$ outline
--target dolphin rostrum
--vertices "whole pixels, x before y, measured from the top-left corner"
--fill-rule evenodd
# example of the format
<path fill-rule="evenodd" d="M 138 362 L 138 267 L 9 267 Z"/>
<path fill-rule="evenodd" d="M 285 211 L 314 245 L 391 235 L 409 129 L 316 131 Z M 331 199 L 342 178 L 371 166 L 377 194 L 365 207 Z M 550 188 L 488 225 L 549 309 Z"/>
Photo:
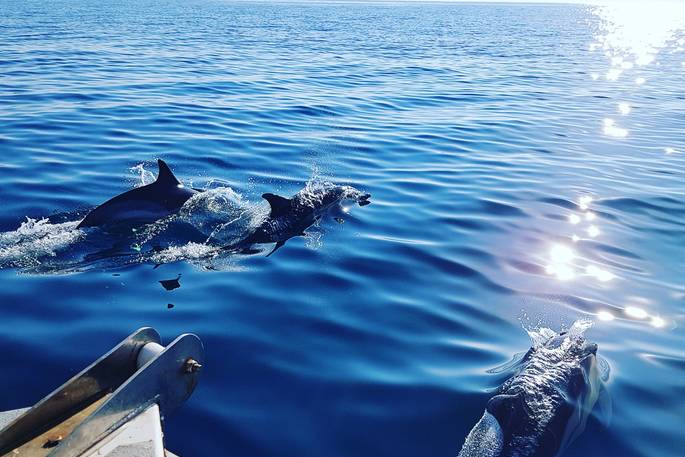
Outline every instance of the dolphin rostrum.
<path fill-rule="evenodd" d="M 322 189 L 312 190 L 307 187 L 290 198 L 283 197 L 270 193 L 266 193 L 261 196 L 270 204 L 270 212 L 268 217 L 246 237 L 236 245 L 226 248 L 233 250 L 248 249 L 252 244 L 276 243 L 275 248 L 268 254 L 270 255 L 285 244 L 288 239 L 297 236 L 304 236 L 304 231 L 320 219 L 326 211 L 346 200 L 355 201 L 360 207 L 370 204 L 370 194 L 361 192 L 351 186 L 339 186 L 328 183 Z"/>
<path fill-rule="evenodd" d="M 186 188 L 173 174 L 168 166 L 163 160 L 159 159 L 158 164 L 159 169 L 158 176 L 155 182 L 123 193 L 105 202 L 94 209 L 79 223 L 78 228 L 112 225 L 119 223 L 133 223 L 144 224 L 153 222 L 178 211 L 188 199 L 198 192 L 197 190 Z"/>
<path fill-rule="evenodd" d="M 602 376 L 596 355 L 597 345 L 589 342 L 573 327 L 569 332 L 555 333 L 549 329 L 543 340 L 534 345 L 523 358 L 518 372 L 503 384 L 496 395 L 490 399 L 482 417 L 468 435 L 458 457 L 551 457 L 560 455 L 566 448 L 584 429 L 587 419 L 599 397 L 602 386 Z"/>

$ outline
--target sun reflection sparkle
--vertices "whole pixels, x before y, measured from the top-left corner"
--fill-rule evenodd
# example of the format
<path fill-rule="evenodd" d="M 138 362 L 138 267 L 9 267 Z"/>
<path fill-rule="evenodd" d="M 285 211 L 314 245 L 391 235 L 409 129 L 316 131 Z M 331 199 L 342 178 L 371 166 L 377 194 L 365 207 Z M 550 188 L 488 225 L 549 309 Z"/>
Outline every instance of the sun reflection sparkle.
<path fill-rule="evenodd" d="M 627 306 L 624 311 L 627 316 L 637 319 L 645 319 L 649 316 L 648 315 L 647 311 L 642 308 L 634 306 Z"/>
<path fill-rule="evenodd" d="M 603 122 L 604 124 L 604 133 L 609 136 L 620 138 L 625 138 L 628 134 L 628 130 L 623 128 L 617 127 L 614 120 L 609 118 L 605 118 Z"/>
<path fill-rule="evenodd" d="M 658 59 L 659 52 L 670 43 L 681 46 L 685 45 L 685 39 L 678 35 L 685 27 L 685 4 L 678 2 L 616 2 L 602 6 L 595 6 L 592 11 L 600 20 L 600 28 L 593 43 L 589 45 L 590 52 L 601 51 L 609 61 L 609 68 L 605 74 L 606 81 L 616 81 L 627 72 L 640 72 L 646 66 L 659 64 Z M 628 129 L 618 127 L 613 119 L 605 118 L 603 122 L 603 133 L 608 136 L 625 139 L 629 133 Z M 621 102 L 618 107 L 620 115 L 627 115 L 632 111 L 629 103 Z M 635 85 L 642 86 L 647 82 L 646 78 L 639 74 L 633 75 Z M 593 80 L 597 80 L 600 76 L 596 73 L 592 73 Z"/>
<path fill-rule="evenodd" d="M 588 265 L 586 268 L 586 274 L 595 278 L 602 282 L 607 282 L 613 280 L 616 276 L 614 274 L 606 270 L 604 270 L 594 265 Z"/>
<path fill-rule="evenodd" d="M 653 316 L 651 319 L 650 323 L 653 327 L 657 328 L 661 328 L 665 326 L 666 322 L 661 317 L 657 316 Z"/>
<path fill-rule="evenodd" d="M 600 282 L 608 282 L 612 280 L 616 277 L 612 272 L 603 269 L 596 265 L 590 264 L 583 266 L 581 260 L 571 246 L 562 243 L 552 244 L 549 252 L 546 270 L 547 274 L 554 276 L 558 279 L 564 281 L 576 278 L 579 275 L 593 278 Z M 569 223 L 575 226 L 580 225 L 590 238 L 594 238 L 600 235 L 600 228 L 596 225 L 591 223 L 597 219 L 597 214 L 590 210 L 590 206 L 594 199 L 590 194 L 580 195 L 577 204 L 581 211 L 568 214 L 567 218 Z M 581 239 L 575 232 L 570 237 L 573 243 L 579 243 Z M 583 222 L 591 224 L 583 226 Z M 582 273 L 584 269 L 585 274 Z"/>
<path fill-rule="evenodd" d="M 623 72 L 623 70 L 619 68 L 612 68 L 606 73 L 605 77 L 607 81 L 616 81 Z"/>
<path fill-rule="evenodd" d="M 589 204 L 593 202 L 593 197 L 588 195 L 584 195 L 579 198 L 579 206 L 581 210 L 587 210 L 589 206 Z"/>
<path fill-rule="evenodd" d="M 608 311 L 602 310 L 597 313 L 597 317 L 599 320 L 606 321 L 613 321 L 615 318 L 613 314 Z"/>
<path fill-rule="evenodd" d="M 624 90 L 647 84 L 646 67 L 660 65 L 659 52 L 668 45 L 675 43 L 681 47 L 676 51 L 685 51 L 685 37 L 677 34 L 685 29 L 685 2 L 616 2 L 612 5 L 595 7 L 594 12 L 601 20 L 601 29 L 593 42 L 588 47 L 590 52 L 600 52 L 608 59 L 608 69 L 596 69 L 589 75 L 593 81 L 607 80 L 613 83 L 625 78 Z M 599 264 L 583 263 L 581 239 L 576 233 L 571 232 L 572 246 L 578 246 L 580 255 L 564 243 L 553 245 L 550 250 L 547 272 L 560 280 L 566 280 L 581 276 L 605 283 L 613 280 L 617 277 Z M 597 311 L 596 318 L 602 321 L 627 320 L 641 322 L 656 329 L 667 327 L 668 320 L 647 310 L 641 303 L 637 306 L 632 300 L 630 305 L 609 310 L 601 309 Z M 580 198 L 578 205 L 580 212 L 568 214 L 568 222 L 577 230 L 583 230 L 591 239 L 600 236 L 601 232 L 596 222 L 597 215 L 589 210 L 593 198 L 586 195 Z M 615 138 L 626 138 L 631 132 L 611 117 L 605 117 L 602 121 L 602 131 L 604 135 Z M 628 116 L 634 109 L 628 101 L 622 101 L 617 103 L 617 115 Z M 674 147 L 663 145 L 664 154 L 678 153 Z M 612 88 L 620 86 L 611 83 Z M 652 89 L 648 87 L 639 90 Z"/>
<path fill-rule="evenodd" d="M 598 7 L 594 9 L 595 14 L 602 20 L 602 29 L 592 49 L 601 49 L 609 56 L 612 66 L 620 67 L 627 62 L 632 62 L 639 67 L 653 64 L 660 49 L 675 38 L 675 33 L 685 26 L 685 4 L 673 2 L 664 3 L 652 2 L 617 2 L 616 4 Z"/>
<path fill-rule="evenodd" d="M 571 262 L 576 258 L 575 252 L 568 246 L 561 244 L 554 244 L 550 250 L 549 257 L 550 262 L 547 267 L 546 270 L 548 274 L 555 275 L 560 280 L 564 281 L 572 279 L 577 275 Z"/>
<path fill-rule="evenodd" d="M 547 254 L 545 272 L 559 281 L 566 282 L 575 280 L 574 286 L 578 284 L 582 287 L 586 287 L 589 280 L 595 280 L 600 283 L 608 283 L 618 278 L 616 274 L 606 269 L 595 260 L 588 259 L 574 249 L 574 247 L 582 248 L 578 244 L 582 239 L 575 233 L 569 238 L 576 244 L 569 244 L 561 242 L 552 244 Z M 650 301 L 640 297 L 631 297 L 629 301 L 630 305 L 623 307 L 615 306 L 612 310 L 606 309 L 598 309 L 595 315 L 597 320 L 608 322 L 616 320 L 638 322 L 656 329 L 669 328 L 669 320 L 647 310 L 646 306 L 650 306 Z M 577 204 L 580 211 L 570 212 L 567 217 L 568 223 L 586 232 L 591 239 L 600 236 L 601 232 L 595 221 L 598 221 L 598 214 L 590 208 L 595 198 L 590 194 L 583 194 L 578 197 Z M 603 287 L 612 287 L 608 285 Z"/>
<path fill-rule="evenodd" d="M 550 251 L 550 257 L 553 262 L 558 263 L 569 263 L 575 258 L 575 254 L 573 250 L 569 247 L 561 244 L 557 244 L 552 247 Z"/>

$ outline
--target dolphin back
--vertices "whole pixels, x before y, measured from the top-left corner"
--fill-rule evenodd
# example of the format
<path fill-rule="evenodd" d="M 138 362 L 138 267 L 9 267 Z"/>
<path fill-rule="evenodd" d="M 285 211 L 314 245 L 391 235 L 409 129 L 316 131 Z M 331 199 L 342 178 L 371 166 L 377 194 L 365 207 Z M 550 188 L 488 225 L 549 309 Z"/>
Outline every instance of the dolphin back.
<path fill-rule="evenodd" d="M 557 334 L 550 331 L 542 333 L 530 332 L 534 344 L 512 376 L 498 389 L 498 393 L 489 400 L 484 415 L 467 436 L 459 457 L 555 457 L 561 455 L 574 439 L 578 437 L 584 429 L 588 418 L 596 403 L 603 386 L 596 354 L 597 345 L 586 340 L 582 334 L 586 327 L 581 327 Z"/>
<path fill-rule="evenodd" d="M 158 159 L 159 172 L 156 181 L 150 184 L 130 190 L 112 198 L 93 209 L 79 224 L 76 228 L 82 228 L 133 222 L 144 223 L 150 223 L 175 212 L 197 191 L 186 188 L 173 174 L 168 166 L 163 160 Z"/>

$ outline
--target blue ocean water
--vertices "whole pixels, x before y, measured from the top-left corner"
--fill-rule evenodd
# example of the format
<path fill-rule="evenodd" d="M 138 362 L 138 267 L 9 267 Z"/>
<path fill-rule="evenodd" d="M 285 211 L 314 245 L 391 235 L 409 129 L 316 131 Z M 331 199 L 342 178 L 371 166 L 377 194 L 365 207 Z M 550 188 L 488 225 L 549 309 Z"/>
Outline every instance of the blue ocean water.
<path fill-rule="evenodd" d="M 581 317 L 595 322 L 588 334 L 609 366 L 613 416 L 608 427 L 594 417 L 566 456 L 682 456 L 685 409 L 685 150 L 683 78 L 685 74 L 685 16 L 679 7 L 635 6 L 615 9 L 575 5 L 292 3 L 187 1 L 4 0 L 0 17 L 0 336 L 4 368 L 0 383 L 0 411 L 30 405 L 140 326 L 154 326 L 167 340 L 183 332 L 197 332 L 206 346 L 206 364 L 196 393 L 166 425 L 167 447 L 183 456 L 455 456 L 493 391 L 506 377 L 496 369 L 530 346 L 525 328 L 567 328 Z M 91 207 L 150 178 L 157 157 L 166 160 L 185 183 L 217 193 L 203 209 L 202 223 L 229 224 L 232 237 L 268 208 L 259 196 L 266 191 L 286 196 L 326 181 L 349 185 L 372 194 L 372 205 L 342 213 L 342 225 L 329 216 L 272 255 L 213 255 L 208 249 L 217 239 L 191 241 L 165 226 L 132 237 L 125 256 L 90 251 L 75 224 Z M 162 238 L 165 247 L 156 258 L 135 256 Z M 180 288 L 167 292 L 158 281 L 180 276 Z"/>

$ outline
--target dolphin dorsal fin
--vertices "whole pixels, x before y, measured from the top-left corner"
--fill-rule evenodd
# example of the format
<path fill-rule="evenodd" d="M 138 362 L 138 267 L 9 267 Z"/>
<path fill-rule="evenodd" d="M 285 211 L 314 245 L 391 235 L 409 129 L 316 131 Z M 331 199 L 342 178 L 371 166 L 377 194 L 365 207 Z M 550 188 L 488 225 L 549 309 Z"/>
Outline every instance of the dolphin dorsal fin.
<path fill-rule="evenodd" d="M 162 160 L 158 158 L 158 176 L 155 182 L 166 186 L 177 186 L 182 183 L 175 177 L 167 164 Z"/>
<path fill-rule="evenodd" d="M 291 206 L 291 200 L 287 198 L 270 193 L 266 193 L 261 196 L 269 203 L 271 208 L 270 217 L 274 218 L 279 217 L 285 214 L 290 210 Z"/>

